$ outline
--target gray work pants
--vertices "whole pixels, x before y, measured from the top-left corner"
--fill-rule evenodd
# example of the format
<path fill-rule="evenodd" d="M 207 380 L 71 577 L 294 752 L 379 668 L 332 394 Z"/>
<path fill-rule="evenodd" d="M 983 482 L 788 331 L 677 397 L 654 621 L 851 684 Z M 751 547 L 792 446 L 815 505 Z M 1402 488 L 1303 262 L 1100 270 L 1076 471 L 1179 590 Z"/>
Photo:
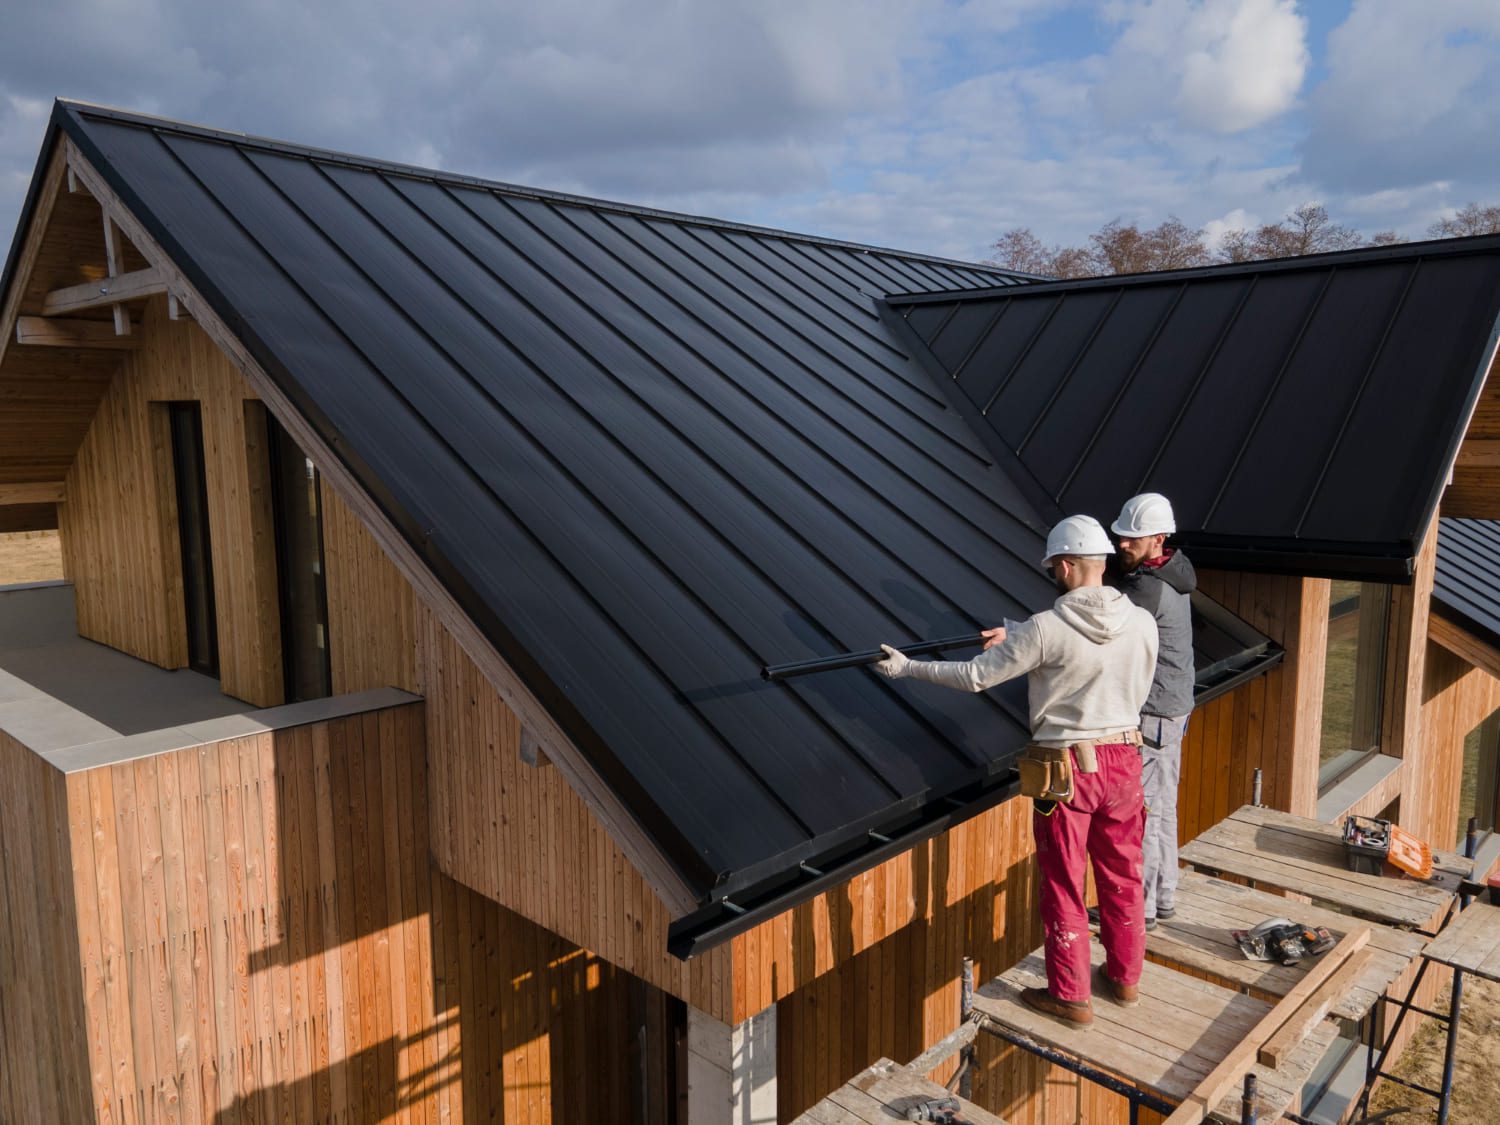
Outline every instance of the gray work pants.
<path fill-rule="evenodd" d="M 1177 800 L 1181 761 L 1181 744 L 1187 728 L 1188 716 L 1171 718 L 1142 714 L 1141 721 L 1143 769 L 1142 783 L 1147 811 L 1143 845 L 1143 874 L 1146 919 L 1155 918 L 1159 910 L 1173 911 L 1179 870 Z"/>

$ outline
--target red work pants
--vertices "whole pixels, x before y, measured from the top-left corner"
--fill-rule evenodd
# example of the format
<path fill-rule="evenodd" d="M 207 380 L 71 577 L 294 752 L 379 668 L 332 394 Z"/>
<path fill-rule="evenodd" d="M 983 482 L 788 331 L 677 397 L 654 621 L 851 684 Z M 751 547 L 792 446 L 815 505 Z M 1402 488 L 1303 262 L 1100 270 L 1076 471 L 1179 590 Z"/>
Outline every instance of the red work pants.
<path fill-rule="evenodd" d="M 1075 791 L 1072 802 L 1056 804 L 1051 814 L 1034 813 L 1034 832 L 1041 878 L 1040 904 L 1045 934 L 1045 956 L 1049 990 L 1057 1000 L 1088 1001 L 1091 995 L 1089 933 L 1085 902 L 1086 860 L 1092 859 L 1099 902 L 1101 939 L 1106 953 L 1106 971 L 1117 983 L 1138 984 L 1144 956 L 1143 835 L 1145 816 L 1141 779 L 1141 754 L 1134 745 L 1107 745 L 1097 747 L 1098 771 L 1088 775 L 1074 770 Z"/>

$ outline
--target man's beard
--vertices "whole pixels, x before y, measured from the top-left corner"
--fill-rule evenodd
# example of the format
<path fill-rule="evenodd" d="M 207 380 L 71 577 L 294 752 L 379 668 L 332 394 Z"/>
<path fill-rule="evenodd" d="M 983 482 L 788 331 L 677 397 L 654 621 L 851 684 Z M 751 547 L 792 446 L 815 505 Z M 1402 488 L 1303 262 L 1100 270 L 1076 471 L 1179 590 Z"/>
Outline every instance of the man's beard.
<path fill-rule="evenodd" d="M 1070 593 L 1070 589 L 1063 579 L 1055 575 L 1053 577 L 1053 583 L 1055 587 L 1060 594 Z"/>

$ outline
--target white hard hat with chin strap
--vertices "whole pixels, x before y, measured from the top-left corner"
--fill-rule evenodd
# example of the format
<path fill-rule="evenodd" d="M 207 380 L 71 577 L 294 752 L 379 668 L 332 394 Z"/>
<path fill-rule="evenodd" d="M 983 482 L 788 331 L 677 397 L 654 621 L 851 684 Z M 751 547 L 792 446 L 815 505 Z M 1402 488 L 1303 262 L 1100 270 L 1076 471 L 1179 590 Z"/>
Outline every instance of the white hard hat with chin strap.
<path fill-rule="evenodd" d="M 1114 553 L 1114 546 L 1101 524 L 1091 516 L 1077 515 L 1063 519 L 1051 529 L 1048 536 L 1042 565 L 1047 566 L 1057 556 L 1103 556 Z"/>
<path fill-rule="evenodd" d="M 1157 493 L 1145 493 L 1133 497 L 1126 502 L 1111 529 L 1116 535 L 1127 538 L 1140 538 L 1160 534 L 1169 535 L 1175 533 L 1176 527 L 1172 506 L 1165 496 Z"/>

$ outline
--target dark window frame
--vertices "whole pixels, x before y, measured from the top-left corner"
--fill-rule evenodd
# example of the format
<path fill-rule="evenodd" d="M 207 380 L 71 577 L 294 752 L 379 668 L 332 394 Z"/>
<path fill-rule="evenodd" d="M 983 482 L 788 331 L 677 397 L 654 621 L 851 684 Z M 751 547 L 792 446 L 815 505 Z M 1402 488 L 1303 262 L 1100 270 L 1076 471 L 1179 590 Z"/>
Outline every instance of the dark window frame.
<path fill-rule="evenodd" d="M 284 698 L 287 703 L 332 696 L 331 644 L 326 584 L 326 558 L 320 472 L 269 411 L 265 411 L 272 521 L 274 531 Z M 286 522 L 292 500 L 286 494 L 281 468 L 284 460 L 292 451 L 312 469 L 312 514 L 317 552 L 314 596 L 317 620 L 323 631 L 320 668 L 321 695 L 307 695 L 302 692 L 296 662 L 290 643 L 296 637 L 292 601 L 287 592 L 292 564 Z"/>
<path fill-rule="evenodd" d="M 222 674 L 217 619 L 217 600 L 213 572 L 212 532 L 209 512 L 201 403 L 191 400 L 166 402 L 172 458 L 173 485 L 184 604 L 184 625 L 187 640 L 188 666 L 191 670 L 218 679 Z M 193 547 L 183 520 L 194 518 L 186 513 L 196 513 L 201 521 L 196 538 L 201 540 L 202 567 L 192 566 Z M 201 570 L 203 604 L 193 609 L 198 600 L 189 590 L 190 576 L 197 576 Z M 205 628 L 208 653 L 205 657 L 196 642 L 195 620 Z"/>
<path fill-rule="evenodd" d="M 1391 586 L 1376 582 L 1362 582 L 1356 595 L 1330 603 L 1326 635 L 1324 691 L 1320 719 L 1320 756 L 1317 791 L 1321 797 L 1362 763 L 1383 751 L 1383 730 L 1386 701 L 1384 694 L 1391 633 Z M 1351 613 L 1357 614 L 1352 682 L 1350 686 L 1348 746 L 1329 756 L 1321 744 L 1328 734 L 1329 712 L 1328 684 L 1335 622 Z M 1339 608 L 1356 603 L 1340 613 Z"/>

